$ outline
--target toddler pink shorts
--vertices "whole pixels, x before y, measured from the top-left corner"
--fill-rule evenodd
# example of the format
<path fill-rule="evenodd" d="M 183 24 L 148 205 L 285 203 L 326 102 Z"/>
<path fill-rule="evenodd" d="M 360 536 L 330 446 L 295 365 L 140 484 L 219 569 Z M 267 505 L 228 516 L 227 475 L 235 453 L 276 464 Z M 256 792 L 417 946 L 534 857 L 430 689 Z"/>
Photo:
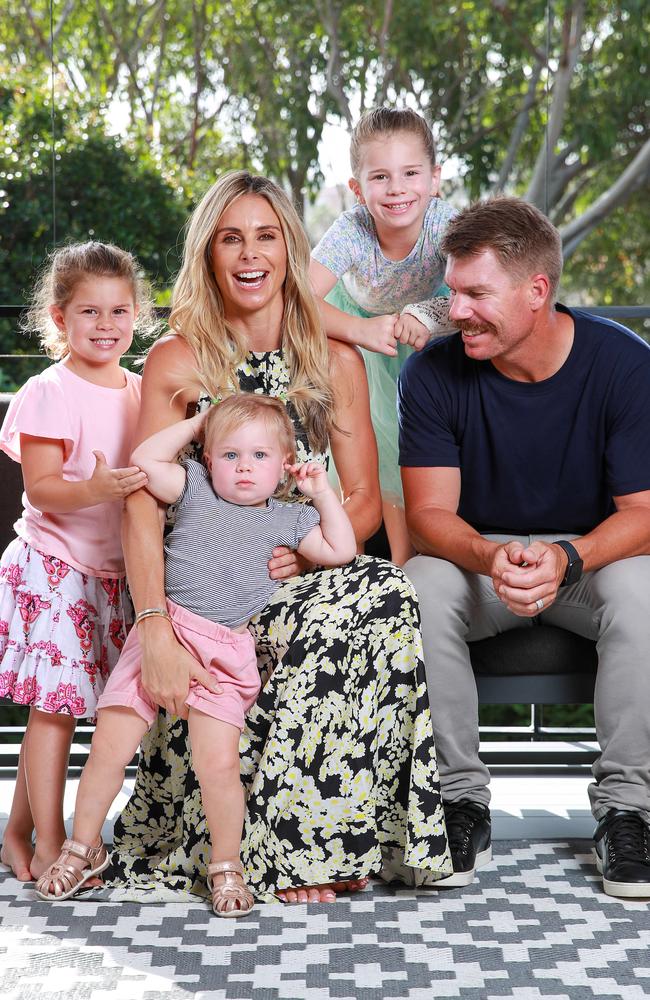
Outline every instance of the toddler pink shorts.
<path fill-rule="evenodd" d="M 221 624 L 203 618 L 167 599 L 167 606 L 177 640 L 221 684 L 222 694 L 215 694 L 196 681 L 192 683 L 185 704 L 214 718 L 243 730 L 245 714 L 254 703 L 261 687 L 253 637 L 248 630 L 238 633 Z M 119 659 L 108 680 L 97 706 L 98 710 L 109 707 L 130 707 L 151 726 L 158 712 L 158 707 L 143 688 L 141 680 L 141 650 L 135 626 L 127 638 Z"/>

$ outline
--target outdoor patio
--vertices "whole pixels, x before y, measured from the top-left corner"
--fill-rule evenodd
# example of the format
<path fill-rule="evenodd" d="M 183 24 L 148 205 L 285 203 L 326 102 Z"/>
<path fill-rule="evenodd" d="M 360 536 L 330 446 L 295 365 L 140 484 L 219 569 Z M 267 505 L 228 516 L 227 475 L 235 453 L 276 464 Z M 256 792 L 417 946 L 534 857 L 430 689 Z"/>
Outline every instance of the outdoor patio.
<path fill-rule="evenodd" d="M 515 770 L 499 771 L 493 781 L 494 860 L 469 888 L 439 892 L 374 883 L 362 894 L 345 897 L 331 906 L 262 905 L 242 921 L 217 920 L 201 900 L 166 902 L 111 901 L 107 890 L 54 906 L 36 900 L 32 886 L 23 886 L 4 872 L 0 877 L 2 995 L 9 1000 L 151 1000 L 186 997 L 255 1000 L 381 1000 L 398 996 L 421 1000 L 438 997 L 586 1000 L 590 998 L 639 998 L 650 995 L 650 912 L 646 901 L 622 901 L 605 896 L 592 858 L 590 837 L 593 824 L 587 805 L 588 772 L 562 768 L 537 776 Z M 7 778 L 0 782 L 0 825 L 6 820 L 12 786 Z M 113 816 L 125 801 L 132 783 L 128 780 L 115 803 Z M 67 814 L 74 800 L 76 780 L 68 782 Z"/>

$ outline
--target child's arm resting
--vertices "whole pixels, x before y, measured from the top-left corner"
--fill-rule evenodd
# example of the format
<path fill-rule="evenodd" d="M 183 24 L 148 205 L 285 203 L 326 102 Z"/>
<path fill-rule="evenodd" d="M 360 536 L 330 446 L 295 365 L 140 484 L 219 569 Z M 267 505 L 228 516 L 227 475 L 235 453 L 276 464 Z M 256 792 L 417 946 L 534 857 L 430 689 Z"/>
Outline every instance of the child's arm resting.
<path fill-rule="evenodd" d="M 325 297 L 337 282 L 337 276 L 324 265 L 312 258 L 309 273 L 312 288 L 317 298 L 322 322 L 328 337 L 390 356 L 396 356 L 394 326 L 397 319 L 397 314 L 368 317 L 353 316 L 325 301 Z"/>
<path fill-rule="evenodd" d="M 298 487 L 304 495 L 310 497 L 320 516 L 320 524 L 311 529 L 298 545 L 298 552 L 313 563 L 324 566 L 332 566 L 341 565 L 352 560 L 356 554 L 356 540 L 352 526 L 339 500 L 327 479 L 327 473 L 323 465 L 317 462 L 310 462 L 302 465 L 287 466 L 287 471 L 295 477 Z"/>
<path fill-rule="evenodd" d="M 395 327 L 396 336 L 402 343 L 411 345 L 418 351 L 432 338 L 447 336 L 458 329 L 458 325 L 449 319 L 450 299 L 445 296 L 438 295 L 431 299 L 406 305 L 402 310 Z"/>
<path fill-rule="evenodd" d="M 148 476 L 147 490 L 159 500 L 166 503 L 174 503 L 184 490 L 186 475 L 185 471 L 176 461 L 179 451 L 193 440 L 200 434 L 206 414 L 202 413 L 171 425 L 159 431 L 139 444 L 132 454 L 131 460 L 141 468 Z"/>
<path fill-rule="evenodd" d="M 62 440 L 38 437 L 20 433 L 21 462 L 25 489 L 30 504 L 44 513 L 66 513 L 106 502 L 121 500 L 147 483 L 147 475 L 136 466 L 120 469 L 110 469 L 102 453 L 98 451 L 94 452 L 96 465 L 90 480 L 70 481 L 63 478 L 64 445 Z"/>
<path fill-rule="evenodd" d="M 309 266 L 309 276 L 311 285 L 317 300 L 322 323 L 328 337 L 354 344 L 358 343 L 358 323 L 357 318 L 351 316 L 329 303 L 325 301 L 325 297 L 335 285 L 338 279 L 336 275 L 324 265 L 312 257 Z"/>

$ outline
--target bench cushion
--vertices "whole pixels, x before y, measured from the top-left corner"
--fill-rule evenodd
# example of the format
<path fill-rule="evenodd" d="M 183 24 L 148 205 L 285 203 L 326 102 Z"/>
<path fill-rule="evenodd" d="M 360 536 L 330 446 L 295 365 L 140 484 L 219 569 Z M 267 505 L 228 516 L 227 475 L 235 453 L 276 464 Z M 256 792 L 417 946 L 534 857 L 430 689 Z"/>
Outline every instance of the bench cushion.
<path fill-rule="evenodd" d="M 476 675 L 503 676 L 572 674 L 596 672 L 598 661 L 595 642 L 555 626 L 534 624 L 526 627 L 516 628 L 493 637 L 469 643 L 472 666 Z"/>

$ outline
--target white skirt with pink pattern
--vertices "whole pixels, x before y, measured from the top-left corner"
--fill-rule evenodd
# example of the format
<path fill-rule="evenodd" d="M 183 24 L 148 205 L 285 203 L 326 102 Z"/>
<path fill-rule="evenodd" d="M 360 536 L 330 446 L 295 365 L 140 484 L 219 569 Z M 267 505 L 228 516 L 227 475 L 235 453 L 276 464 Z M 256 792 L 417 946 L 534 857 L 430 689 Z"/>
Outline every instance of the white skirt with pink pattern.
<path fill-rule="evenodd" d="M 77 718 L 94 719 L 97 701 L 108 677 L 119 656 L 133 618 L 133 611 L 124 579 L 109 579 L 87 576 L 56 557 L 42 554 L 17 537 L 6 549 L 0 562 L 0 697 L 50 713 L 64 713 Z"/>

